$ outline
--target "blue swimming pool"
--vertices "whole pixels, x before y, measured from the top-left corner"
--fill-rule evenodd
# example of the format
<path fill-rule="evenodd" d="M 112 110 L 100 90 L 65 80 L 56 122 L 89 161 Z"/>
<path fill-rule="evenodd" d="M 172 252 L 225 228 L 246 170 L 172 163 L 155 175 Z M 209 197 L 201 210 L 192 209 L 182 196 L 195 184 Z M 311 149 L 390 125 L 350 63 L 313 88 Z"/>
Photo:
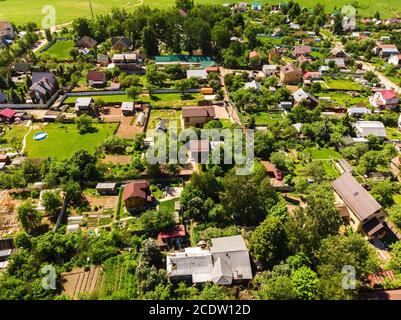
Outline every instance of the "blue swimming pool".
<path fill-rule="evenodd" d="M 38 141 L 47 138 L 48 134 L 47 136 L 47 133 L 43 132 L 39 132 L 35 134 L 34 133 L 33 139 Z"/>

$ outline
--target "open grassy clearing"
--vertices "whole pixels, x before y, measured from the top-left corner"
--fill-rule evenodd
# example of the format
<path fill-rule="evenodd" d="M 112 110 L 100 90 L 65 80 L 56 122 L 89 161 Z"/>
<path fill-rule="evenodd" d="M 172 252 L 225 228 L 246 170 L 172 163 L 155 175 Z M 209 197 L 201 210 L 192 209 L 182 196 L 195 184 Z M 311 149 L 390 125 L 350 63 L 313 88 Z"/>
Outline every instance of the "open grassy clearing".
<path fill-rule="evenodd" d="M 23 24 L 29 21 L 36 22 L 39 26 L 46 13 L 42 13 L 42 7 L 50 4 L 56 8 L 56 24 L 61 24 L 69 22 L 78 17 L 91 17 L 89 2 L 86 0 L 56 0 L 51 2 L 44 0 L 37 0 L 28 2 L 21 0 L 6 0 L 0 2 L 0 20 L 7 19 L 19 24 Z M 105 14 L 115 7 L 133 10 L 139 5 L 143 4 L 155 8 L 163 9 L 174 5 L 176 0 L 133 0 L 128 2 L 125 0 L 115 0 L 111 1 L 101 0 L 92 0 L 93 11 L 95 15 Z M 376 11 L 380 12 L 382 18 L 393 17 L 401 14 L 401 6 L 399 0 L 379 0 L 372 2 L 369 0 L 361 0 L 357 2 L 358 6 L 358 13 L 364 15 L 369 15 L 373 16 Z M 311 8 L 315 6 L 317 2 L 321 3 L 326 6 L 326 11 L 331 12 L 334 8 L 341 9 L 344 5 L 355 4 L 351 1 L 347 0 L 339 0 L 335 2 L 328 0 L 297 0 L 303 6 Z M 195 3 L 212 4 L 222 4 L 228 2 L 234 3 L 241 1 L 213 0 L 195 0 Z M 272 3 L 265 0 L 261 0 L 262 3 Z"/>
<path fill-rule="evenodd" d="M 259 125 L 270 125 L 276 122 L 277 121 L 282 121 L 283 119 L 282 113 L 257 112 L 259 113 L 253 113 L 248 116 L 254 116 L 256 124 Z"/>
<path fill-rule="evenodd" d="M 150 130 L 155 129 L 156 125 L 159 121 L 160 119 L 164 120 L 164 124 L 168 129 L 170 122 L 176 122 L 177 128 L 181 129 L 181 111 L 179 111 L 171 109 L 155 109 L 151 111 L 150 118 L 148 124 L 148 130 Z"/>
<path fill-rule="evenodd" d="M 41 129 L 32 130 L 27 139 L 26 151 L 29 157 L 34 158 L 45 158 L 49 157 L 53 158 L 64 159 L 71 157 L 75 152 L 84 149 L 90 152 L 95 152 L 96 148 L 101 145 L 108 136 L 113 135 L 118 125 L 108 123 L 106 124 L 94 124 L 94 127 L 98 130 L 92 133 L 80 134 L 75 125 L 76 124 L 50 124 Z M 48 137 L 41 141 L 37 141 L 33 140 L 33 134 L 43 131 L 47 133 Z"/>
<path fill-rule="evenodd" d="M 327 91 L 328 92 L 320 92 L 313 95 L 316 97 L 328 97 L 332 99 L 333 101 L 337 102 L 338 105 L 346 107 L 347 106 L 352 106 L 359 103 L 364 103 L 368 105 L 369 105 L 369 100 L 367 96 L 363 95 L 353 97 L 347 93 L 346 92 L 332 91 L 331 92 Z"/>
<path fill-rule="evenodd" d="M 14 137 L 15 137 L 17 142 L 22 143 L 23 138 L 29 129 L 28 127 L 21 125 L 17 125 L 19 126 L 15 126 L 5 127 L 6 131 L 4 135 L 0 137 L 0 148 L 7 148 L 12 147 L 10 143 L 13 138 Z"/>
<path fill-rule="evenodd" d="M 401 140 L 401 134 L 398 128 L 394 127 L 386 127 L 387 138 L 391 140 L 393 139 L 400 140 Z"/>
<path fill-rule="evenodd" d="M 335 159 L 339 159 L 342 157 L 341 156 L 338 152 L 333 149 L 326 148 L 320 149 L 315 148 L 311 148 L 307 150 L 310 152 L 313 159 L 314 160 L 324 160 Z"/>
<path fill-rule="evenodd" d="M 363 90 L 363 87 L 359 84 L 352 80 L 348 79 L 341 78 L 327 77 L 323 77 L 323 78 L 325 82 L 331 89 L 340 90 L 348 90 L 359 91 Z"/>
<path fill-rule="evenodd" d="M 70 51 L 75 45 L 74 41 L 72 40 L 57 40 L 47 51 L 40 53 L 42 54 L 46 54 L 58 60 L 67 60 L 71 58 Z"/>

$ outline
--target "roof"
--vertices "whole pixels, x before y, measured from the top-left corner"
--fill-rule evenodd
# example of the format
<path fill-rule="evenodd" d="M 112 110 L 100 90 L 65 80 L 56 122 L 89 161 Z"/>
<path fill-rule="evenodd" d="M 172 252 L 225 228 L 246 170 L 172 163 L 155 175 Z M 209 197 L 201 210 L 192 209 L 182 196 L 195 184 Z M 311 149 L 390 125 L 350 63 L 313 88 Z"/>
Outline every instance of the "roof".
<path fill-rule="evenodd" d="M 127 200 L 131 198 L 140 198 L 147 199 L 147 194 L 146 189 L 149 188 L 150 184 L 148 181 L 142 180 L 144 181 L 137 181 L 130 183 L 126 184 L 124 189 L 123 196 L 124 201 Z"/>
<path fill-rule="evenodd" d="M 128 48 L 132 46 L 132 40 L 126 37 L 114 37 L 111 39 L 112 45 L 113 47 L 117 45 L 122 45 L 124 47 Z"/>
<path fill-rule="evenodd" d="M 245 242 L 241 235 L 237 235 L 235 236 L 231 236 L 211 239 L 212 244 L 210 249 L 212 253 L 232 252 L 235 251 L 244 251 L 242 250 L 248 251 L 247 246 L 246 248 Z"/>
<path fill-rule="evenodd" d="M 7 108 L 5 109 L 0 112 L 0 116 L 7 118 L 11 118 L 15 116 L 16 113 L 17 112 L 9 108 Z"/>
<path fill-rule="evenodd" d="M 307 72 L 303 75 L 304 79 L 315 78 L 320 78 L 321 76 L 321 72 Z"/>
<path fill-rule="evenodd" d="M 292 94 L 292 95 L 295 101 L 298 103 L 304 100 L 310 99 L 311 100 L 316 100 L 312 95 L 307 92 L 306 92 L 301 88 L 297 90 Z"/>
<path fill-rule="evenodd" d="M 309 54 L 310 54 L 312 50 L 310 46 L 295 46 L 293 50 L 293 53 L 298 55 L 299 54 L 304 54 L 302 55 Z"/>
<path fill-rule="evenodd" d="M 88 71 L 87 75 L 87 79 L 91 81 L 96 81 L 101 82 L 105 81 L 105 73 L 101 71 Z"/>
<path fill-rule="evenodd" d="M 134 109 L 134 103 L 132 102 L 122 102 L 121 109 L 121 110 L 128 111 L 133 111 Z"/>
<path fill-rule="evenodd" d="M 88 36 L 83 36 L 82 38 L 77 41 L 76 46 L 78 47 L 93 48 L 97 46 L 97 41 L 92 38 Z"/>
<path fill-rule="evenodd" d="M 281 72 L 286 73 L 290 73 L 294 72 L 301 73 L 302 71 L 298 68 L 292 64 L 288 64 L 286 65 L 281 68 Z"/>
<path fill-rule="evenodd" d="M 207 140 L 190 140 L 190 151 L 193 152 L 208 152 L 210 148 L 209 141 Z"/>
<path fill-rule="evenodd" d="M 272 163 L 268 161 L 261 161 L 261 163 L 265 169 L 267 173 L 268 172 L 275 172 L 277 170 L 276 166 Z"/>
<path fill-rule="evenodd" d="M 210 251 L 206 250 L 197 247 L 195 248 L 186 248 L 185 252 L 181 252 L 167 253 L 166 260 L 166 267 L 169 277 L 186 277 L 191 276 L 193 283 L 202 283 L 212 281 L 212 276 L 213 260 Z"/>
<path fill-rule="evenodd" d="M 196 77 L 196 78 L 207 79 L 207 71 L 203 69 L 204 70 L 187 70 L 186 72 L 187 78 Z"/>
<path fill-rule="evenodd" d="M 99 183 L 96 185 L 96 189 L 115 189 L 116 187 L 116 183 Z"/>
<path fill-rule="evenodd" d="M 393 90 L 383 90 L 379 92 L 382 96 L 383 98 L 387 100 L 388 99 L 392 99 L 397 97 L 397 95 L 395 91 Z"/>
<path fill-rule="evenodd" d="M 26 72 L 30 71 L 30 70 L 32 66 L 32 64 L 30 63 L 15 63 L 13 67 L 16 72 Z"/>
<path fill-rule="evenodd" d="M 51 72 L 33 72 L 32 75 L 32 83 L 42 82 L 42 81 L 46 80 L 53 86 L 55 86 L 57 82 L 57 80 L 53 73 Z"/>
<path fill-rule="evenodd" d="M 163 232 L 160 232 L 158 235 L 158 239 L 159 241 L 164 239 L 180 237 L 184 237 L 186 235 L 185 226 L 182 224 L 178 224 L 169 228 Z"/>
<path fill-rule="evenodd" d="M 332 185 L 334 189 L 344 202 L 355 214 L 358 219 L 362 221 L 368 218 L 373 214 L 382 208 L 380 204 L 354 179 L 351 173 L 345 173 L 333 182 L 332 181 Z"/>
<path fill-rule="evenodd" d="M 182 117 L 186 118 L 187 117 L 210 117 L 214 118 L 215 116 L 215 111 L 214 107 L 206 106 L 207 107 L 195 106 L 191 106 L 187 107 L 183 107 L 182 110 Z"/>
<path fill-rule="evenodd" d="M 76 106 L 90 106 L 90 103 L 91 105 L 93 99 L 90 97 L 80 97 L 76 99 L 75 107 Z"/>
<path fill-rule="evenodd" d="M 256 57 L 260 57 L 260 54 L 256 51 L 251 51 L 249 54 L 249 58 L 251 59 Z"/>
<path fill-rule="evenodd" d="M 347 112 L 351 114 L 360 114 L 371 113 L 371 110 L 365 107 L 353 107 L 349 108 Z"/>

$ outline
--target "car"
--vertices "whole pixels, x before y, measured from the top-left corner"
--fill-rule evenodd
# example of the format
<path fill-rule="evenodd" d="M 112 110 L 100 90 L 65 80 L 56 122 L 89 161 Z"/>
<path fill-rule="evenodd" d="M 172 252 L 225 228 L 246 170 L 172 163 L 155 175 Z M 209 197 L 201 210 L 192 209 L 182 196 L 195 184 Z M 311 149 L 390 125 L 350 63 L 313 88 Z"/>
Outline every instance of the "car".
<path fill-rule="evenodd" d="M 277 170 L 274 172 L 274 174 L 276 179 L 281 181 L 282 179 L 283 181 L 283 175 L 281 171 Z"/>

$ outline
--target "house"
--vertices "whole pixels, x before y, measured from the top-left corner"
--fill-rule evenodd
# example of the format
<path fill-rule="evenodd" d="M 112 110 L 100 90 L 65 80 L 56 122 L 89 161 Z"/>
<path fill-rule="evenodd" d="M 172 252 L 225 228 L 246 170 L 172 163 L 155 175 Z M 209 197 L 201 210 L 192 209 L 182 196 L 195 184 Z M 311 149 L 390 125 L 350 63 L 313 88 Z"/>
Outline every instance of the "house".
<path fill-rule="evenodd" d="M 246 2 L 242 2 L 238 3 L 235 7 L 236 10 L 240 12 L 244 12 L 247 11 L 248 5 L 248 3 Z"/>
<path fill-rule="evenodd" d="M 383 236 L 385 231 L 384 220 L 386 214 L 382 207 L 354 178 L 351 173 L 347 172 L 331 183 L 334 190 L 335 200 L 335 204 L 339 211 L 343 219 L 349 223 L 354 231 L 366 235 L 369 239 L 374 238 L 379 238 Z"/>
<path fill-rule="evenodd" d="M 192 78 L 196 78 L 200 80 L 207 80 L 207 75 L 208 75 L 207 71 L 203 69 L 204 70 L 187 70 L 186 73 L 186 78 L 188 79 Z"/>
<path fill-rule="evenodd" d="M 275 48 L 275 49 L 269 51 L 268 58 L 269 58 L 269 62 L 271 63 L 277 60 L 281 59 L 282 53 L 282 49 Z"/>
<path fill-rule="evenodd" d="M 370 102 L 372 106 L 376 107 L 378 109 L 394 109 L 398 106 L 399 102 L 399 98 L 397 96 L 396 92 L 393 90 L 384 90 L 376 92 L 373 96 L 372 95 L 369 99 Z"/>
<path fill-rule="evenodd" d="M 50 98 L 52 96 L 57 92 L 58 88 L 58 84 L 57 80 L 55 76 L 52 72 L 32 72 L 32 84 L 29 91 L 29 94 L 33 102 L 43 104 L 47 102 Z"/>
<path fill-rule="evenodd" d="M 11 161 L 10 160 L 9 156 L 5 154 L 0 154 L 0 163 L 5 165 L 10 164 Z"/>
<path fill-rule="evenodd" d="M 295 57 L 302 56 L 300 55 L 306 56 L 311 54 L 312 50 L 310 46 L 306 46 L 302 45 L 304 46 L 295 46 L 292 52 Z"/>
<path fill-rule="evenodd" d="M 45 114 L 43 118 L 43 121 L 48 122 L 52 122 L 61 121 L 63 118 L 64 120 L 64 114 L 58 111 L 48 110 Z"/>
<path fill-rule="evenodd" d="M 181 248 L 183 244 L 184 238 L 186 237 L 186 233 L 185 226 L 182 224 L 177 224 L 159 233 L 157 238 L 157 242 L 160 247 L 166 247 L 170 248 L 175 247 Z"/>
<path fill-rule="evenodd" d="M 96 186 L 96 190 L 99 195 L 114 195 L 118 193 L 117 186 L 117 184 L 115 183 L 98 183 Z"/>
<path fill-rule="evenodd" d="M 385 127 L 383 123 L 379 121 L 357 121 L 355 124 L 355 130 L 357 137 L 361 138 L 365 138 L 369 136 L 369 135 L 373 135 L 378 137 L 381 138 L 385 138 L 386 136 L 386 131 Z"/>
<path fill-rule="evenodd" d="M 97 41 L 88 36 L 83 36 L 83 37 L 79 39 L 76 43 L 76 47 L 81 49 L 85 48 L 88 49 L 92 49 L 96 48 L 97 44 L 98 44 Z"/>
<path fill-rule="evenodd" d="M 150 205 L 153 199 L 149 188 L 151 184 L 147 181 L 143 180 L 141 181 L 137 181 L 126 184 L 124 188 L 123 196 L 123 200 L 127 209 L 129 210 L 134 209 L 142 209 Z"/>
<path fill-rule="evenodd" d="M 239 283 L 243 283 L 247 284 L 253 278 L 249 254 L 242 236 L 230 236 L 232 237 L 215 238 L 211 239 L 212 244 L 209 250 L 199 247 L 186 248 L 183 252 L 179 252 L 167 253 L 166 262 L 166 267 L 169 279 L 172 283 L 186 282 L 192 284 L 200 284 L 213 281 L 217 285 L 230 285 Z"/>
<path fill-rule="evenodd" d="M 329 65 L 331 61 L 334 61 L 334 63 L 337 67 L 342 68 L 346 68 L 346 64 L 344 58 L 328 58 L 326 59 L 325 60 L 325 64 L 328 65 Z"/>
<path fill-rule="evenodd" d="M 280 109 L 287 110 L 287 111 L 291 109 L 293 105 L 294 104 L 290 101 L 282 101 L 284 102 L 280 102 L 279 105 Z"/>
<path fill-rule="evenodd" d="M 388 61 L 388 63 L 393 65 L 397 67 L 401 67 L 401 54 L 395 54 L 391 55 Z"/>
<path fill-rule="evenodd" d="M 190 140 L 189 145 L 189 149 L 190 157 L 197 163 L 204 163 L 208 160 L 209 156 L 210 148 L 210 144 L 208 140 Z"/>
<path fill-rule="evenodd" d="M 323 74 L 328 72 L 329 70 L 330 72 L 330 67 L 328 66 L 322 66 L 319 68 L 319 72 L 321 72 Z"/>
<path fill-rule="evenodd" d="M 352 108 L 348 108 L 347 113 L 350 116 L 359 118 L 360 117 L 364 116 L 366 114 L 370 114 L 371 112 L 371 110 L 365 107 L 350 107 Z"/>
<path fill-rule="evenodd" d="M 14 31 L 12 26 L 10 22 L 6 21 L 0 21 L 0 40 L 3 39 L 13 39 L 14 37 Z"/>
<path fill-rule="evenodd" d="M 183 107 L 182 110 L 182 126 L 185 130 L 188 126 L 198 127 L 203 127 L 203 125 L 210 121 L 215 119 L 215 110 L 213 106 L 207 106 L 203 107 L 199 106 L 190 107 Z"/>
<path fill-rule="evenodd" d="M 301 88 L 297 90 L 292 94 L 295 104 L 306 103 L 312 108 L 315 108 L 318 104 L 319 103 L 317 99 L 307 92 L 306 92 Z"/>
<path fill-rule="evenodd" d="M 311 82 L 312 81 L 321 80 L 322 74 L 319 72 L 313 72 L 312 71 L 304 73 L 303 77 L 304 81 L 306 80 Z"/>
<path fill-rule="evenodd" d="M 263 65 L 262 70 L 265 76 L 267 77 L 275 75 L 278 71 L 278 66 L 276 65 L 269 65 L 265 64 L 267 65 Z"/>
<path fill-rule="evenodd" d="M 141 62 L 136 53 L 127 53 L 123 54 L 114 54 L 111 59 L 113 64 L 119 68 L 125 70 L 140 70 L 141 68 Z"/>
<path fill-rule="evenodd" d="M 336 47 L 331 50 L 331 54 L 332 58 L 341 58 L 345 60 L 346 61 L 348 61 L 350 57 L 348 53 L 347 53 L 340 47 Z"/>
<path fill-rule="evenodd" d="M 91 109 L 94 105 L 94 99 L 90 97 L 79 97 L 81 98 L 77 98 L 76 101 L 74 109 L 75 112 L 78 113 L 83 111 L 87 111 Z"/>
<path fill-rule="evenodd" d="M 298 56 L 296 60 L 297 60 L 297 62 L 301 65 L 305 63 L 311 63 L 312 61 L 311 59 L 306 57 L 303 55 L 299 56 Z"/>
<path fill-rule="evenodd" d="M 29 73 L 31 71 L 32 65 L 31 63 L 24 63 L 20 62 L 22 63 L 15 63 L 13 67 L 14 72 L 21 75 Z"/>
<path fill-rule="evenodd" d="M 104 87 L 106 83 L 106 75 L 104 72 L 100 71 L 88 71 L 87 75 L 87 79 L 89 86 L 98 88 L 100 87 Z"/>
<path fill-rule="evenodd" d="M 7 109 L 3 109 L 0 113 L 0 119 L 5 122 L 12 123 L 16 118 L 17 111 L 16 113 L 16 111 L 9 108 L 5 108 Z"/>
<path fill-rule="evenodd" d="M 0 89 L 0 103 L 5 103 L 7 101 L 7 97 Z"/>
<path fill-rule="evenodd" d="M 302 70 L 298 68 L 292 64 L 288 64 L 285 66 L 281 67 L 280 72 L 280 79 L 282 83 L 287 84 L 294 85 L 298 84 L 301 80 L 302 76 Z"/>
<path fill-rule="evenodd" d="M 261 88 L 261 87 L 260 83 L 255 80 L 253 80 L 253 81 L 245 83 L 244 88 L 247 89 L 255 90 L 259 91 Z"/>
<path fill-rule="evenodd" d="M 219 67 L 215 66 L 210 66 L 212 67 L 208 67 L 205 69 L 208 74 L 211 73 L 219 73 Z"/>
<path fill-rule="evenodd" d="M 133 44 L 131 39 L 130 39 L 126 37 L 113 37 L 112 39 L 111 37 L 112 49 L 112 50 L 117 51 L 123 51 L 132 49 Z"/>
<path fill-rule="evenodd" d="M 98 63 L 99 63 L 101 67 L 107 67 L 109 65 L 110 61 L 110 59 L 108 55 L 104 54 L 99 54 L 98 57 Z"/>
<path fill-rule="evenodd" d="M 394 44 L 378 44 L 374 49 L 374 53 L 382 57 L 383 58 L 387 58 L 393 55 L 399 54 L 399 51 L 396 45 Z"/>
<path fill-rule="evenodd" d="M 129 116 L 133 115 L 134 111 L 134 103 L 132 102 L 122 102 L 121 109 L 122 112 L 124 116 Z"/>
<path fill-rule="evenodd" d="M 251 9 L 257 11 L 262 11 L 263 6 L 262 3 L 258 2 L 255 2 L 251 3 Z"/>

